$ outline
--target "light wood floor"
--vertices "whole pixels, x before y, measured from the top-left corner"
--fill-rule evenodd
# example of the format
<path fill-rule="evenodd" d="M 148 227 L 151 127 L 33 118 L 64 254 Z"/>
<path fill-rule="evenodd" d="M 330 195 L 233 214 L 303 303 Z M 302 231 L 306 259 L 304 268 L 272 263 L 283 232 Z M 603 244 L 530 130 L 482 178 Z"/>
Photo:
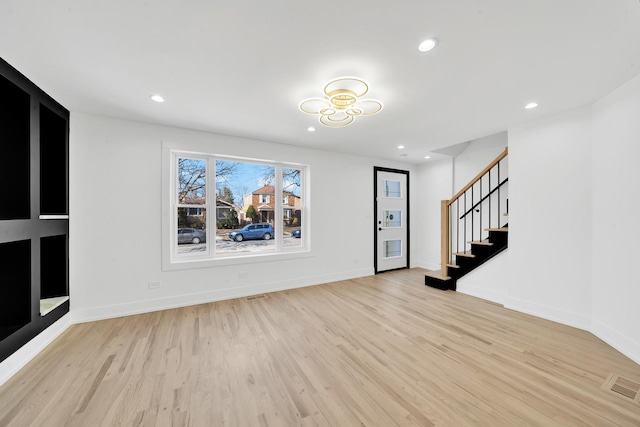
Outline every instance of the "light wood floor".
<path fill-rule="evenodd" d="M 0 426 L 246 426 L 640 426 L 640 404 L 601 387 L 610 374 L 618 374 L 640 383 L 640 367 L 587 332 L 521 314 L 469 296 L 424 287 L 422 270 L 405 270 L 377 276 L 276 293 L 255 300 L 239 299 L 73 326 L 0 389 Z"/>

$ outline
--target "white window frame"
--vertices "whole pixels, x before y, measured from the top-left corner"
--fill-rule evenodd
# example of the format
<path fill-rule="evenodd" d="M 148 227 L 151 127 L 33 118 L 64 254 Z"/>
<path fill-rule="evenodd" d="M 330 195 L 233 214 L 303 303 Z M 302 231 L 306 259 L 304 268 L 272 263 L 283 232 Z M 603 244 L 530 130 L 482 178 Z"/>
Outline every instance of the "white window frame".
<path fill-rule="evenodd" d="M 310 205 L 309 186 L 310 166 L 304 164 L 238 157 L 191 151 L 171 147 L 163 142 L 163 164 L 162 267 L 164 271 L 238 264 L 302 258 L 312 256 L 310 245 Z M 218 160 L 263 164 L 275 167 L 275 207 L 274 218 L 283 218 L 283 197 L 282 168 L 293 168 L 301 170 L 301 206 L 295 207 L 302 210 L 302 237 L 300 246 L 289 248 L 283 247 L 283 224 L 281 220 L 274 224 L 276 231 L 274 251 L 238 255 L 234 254 L 215 254 L 216 224 L 215 199 L 216 195 L 215 164 Z M 202 159 L 207 160 L 206 195 L 206 204 L 196 206 L 208 210 L 206 232 L 207 246 L 205 251 L 196 255 L 177 255 L 177 208 L 184 206 L 177 203 L 177 175 L 179 158 Z M 196 207 L 193 205 L 186 205 L 183 207 Z"/>

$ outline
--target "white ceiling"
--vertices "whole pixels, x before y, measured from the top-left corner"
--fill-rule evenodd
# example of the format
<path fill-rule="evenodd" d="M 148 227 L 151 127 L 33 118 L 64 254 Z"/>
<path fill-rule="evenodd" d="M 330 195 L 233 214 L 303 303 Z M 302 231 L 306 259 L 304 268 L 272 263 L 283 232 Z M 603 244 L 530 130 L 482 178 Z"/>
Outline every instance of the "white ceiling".
<path fill-rule="evenodd" d="M 0 55 L 74 113 L 83 112 L 383 158 L 422 163 L 430 151 L 503 131 L 513 124 L 589 104 L 640 73 L 640 0 L 420 0 L 384 1 L 224 0 L 1 0 L 0 5 Z M 330 129 L 317 124 L 317 118 L 301 113 L 296 106 L 305 98 L 321 97 L 323 85 L 334 77 L 358 76 L 370 82 L 369 97 L 381 100 L 386 108 L 376 116 L 362 117 L 346 128 Z M 417 44 L 426 37 L 436 37 L 440 42 L 435 51 L 419 54 Z M 161 93 L 167 101 L 160 105 L 149 100 L 150 94 Z M 541 105 L 535 110 L 522 109 L 532 99 Z M 305 130 L 314 122 L 318 130 L 313 134 Z M 407 146 L 400 158 L 399 143 Z"/>

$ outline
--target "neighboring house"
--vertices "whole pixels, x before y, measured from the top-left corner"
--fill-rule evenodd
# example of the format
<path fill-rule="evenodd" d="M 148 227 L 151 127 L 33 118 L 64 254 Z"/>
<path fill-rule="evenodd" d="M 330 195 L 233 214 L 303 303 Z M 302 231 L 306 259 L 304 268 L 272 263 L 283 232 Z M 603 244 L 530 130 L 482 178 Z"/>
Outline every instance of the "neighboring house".
<path fill-rule="evenodd" d="M 187 212 L 187 216 L 192 217 L 200 217 L 204 219 L 204 213 L 205 209 L 204 208 L 200 208 L 188 207 L 190 208 L 186 208 Z"/>
<path fill-rule="evenodd" d="M 240 213 L 241 209 L 234 204 L 217 198 L 216 203 L 216 217 L 217 221 L 224 221 L 231 210 L 235 210 L 236 213 Z"/>
<path fill-rule="evenodd" d="M 245 213 L 249 205 L 253 205 L 254 209 L 258 212 L 260 222 L 268 222 L 273 223 L 275 208 L 275 188 L 270 185 L 266 185 L 261 188 L 256 190 L 251 193 L 244 196 L 243 201 L 243 212 Z M 300 197 L 291 192 L 283 191 L 283 216 L 284 220 L 287 225 L 292 223 L 294 218 L 298 218 L 299 223 L 301 216 L 300 206 L 301 202 Z"/>
<path fill-rule="evenodd" d="M 196 218 L 203 221 L 206 219 L 206 209 L 202 207 L 186 207 L 186 217 Z M 198 198 L 193 198 L 183 202 L 184 203 L 199 205 L 201 204 L 204 205 L 205 203 L 205 197 L 196 197 Z"/>
<path fill-rule="evenodd" d="M 293 193 L 287 191 L 283 191 L 283 217 L 286 225 L 291 225 L 297 217 L 297 225 L 300 225 L 301 219 L 301 198 Z"/>
<path fill-rule="evenodd" d="M 199 228 L 206 223 L 206 209 L 199 207 L 188 207 L 186 209 L 187 225 L 191 227 Z M 239 221 L 245 217 L 239 213 L 241 213 L 241 208 L 232 203 L 220 199 L 216 199 L 216 220 L 219 222 L 225 221 L 228 213 L 232 210 L 235 210 L 238 214 Z M 203 198 L 198 199 L 193 199 L 192 203 L 196 204 L 205 202 Z"/>

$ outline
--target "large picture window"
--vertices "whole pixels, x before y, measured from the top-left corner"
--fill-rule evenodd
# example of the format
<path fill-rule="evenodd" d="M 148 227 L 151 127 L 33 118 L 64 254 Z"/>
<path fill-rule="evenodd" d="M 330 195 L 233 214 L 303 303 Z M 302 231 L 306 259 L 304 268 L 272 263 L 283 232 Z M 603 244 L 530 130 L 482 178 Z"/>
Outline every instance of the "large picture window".
<path fill-rule="evenodd" d="M 257 256 L 300 251 L 309 249 L 306 234 L 307 220 L 305 206 L 308 202 L 309 196 L 305 190 L 307 166 L 214 156 L 172 151 L 170 229 L 171 263 L 190 261 Z"/>

